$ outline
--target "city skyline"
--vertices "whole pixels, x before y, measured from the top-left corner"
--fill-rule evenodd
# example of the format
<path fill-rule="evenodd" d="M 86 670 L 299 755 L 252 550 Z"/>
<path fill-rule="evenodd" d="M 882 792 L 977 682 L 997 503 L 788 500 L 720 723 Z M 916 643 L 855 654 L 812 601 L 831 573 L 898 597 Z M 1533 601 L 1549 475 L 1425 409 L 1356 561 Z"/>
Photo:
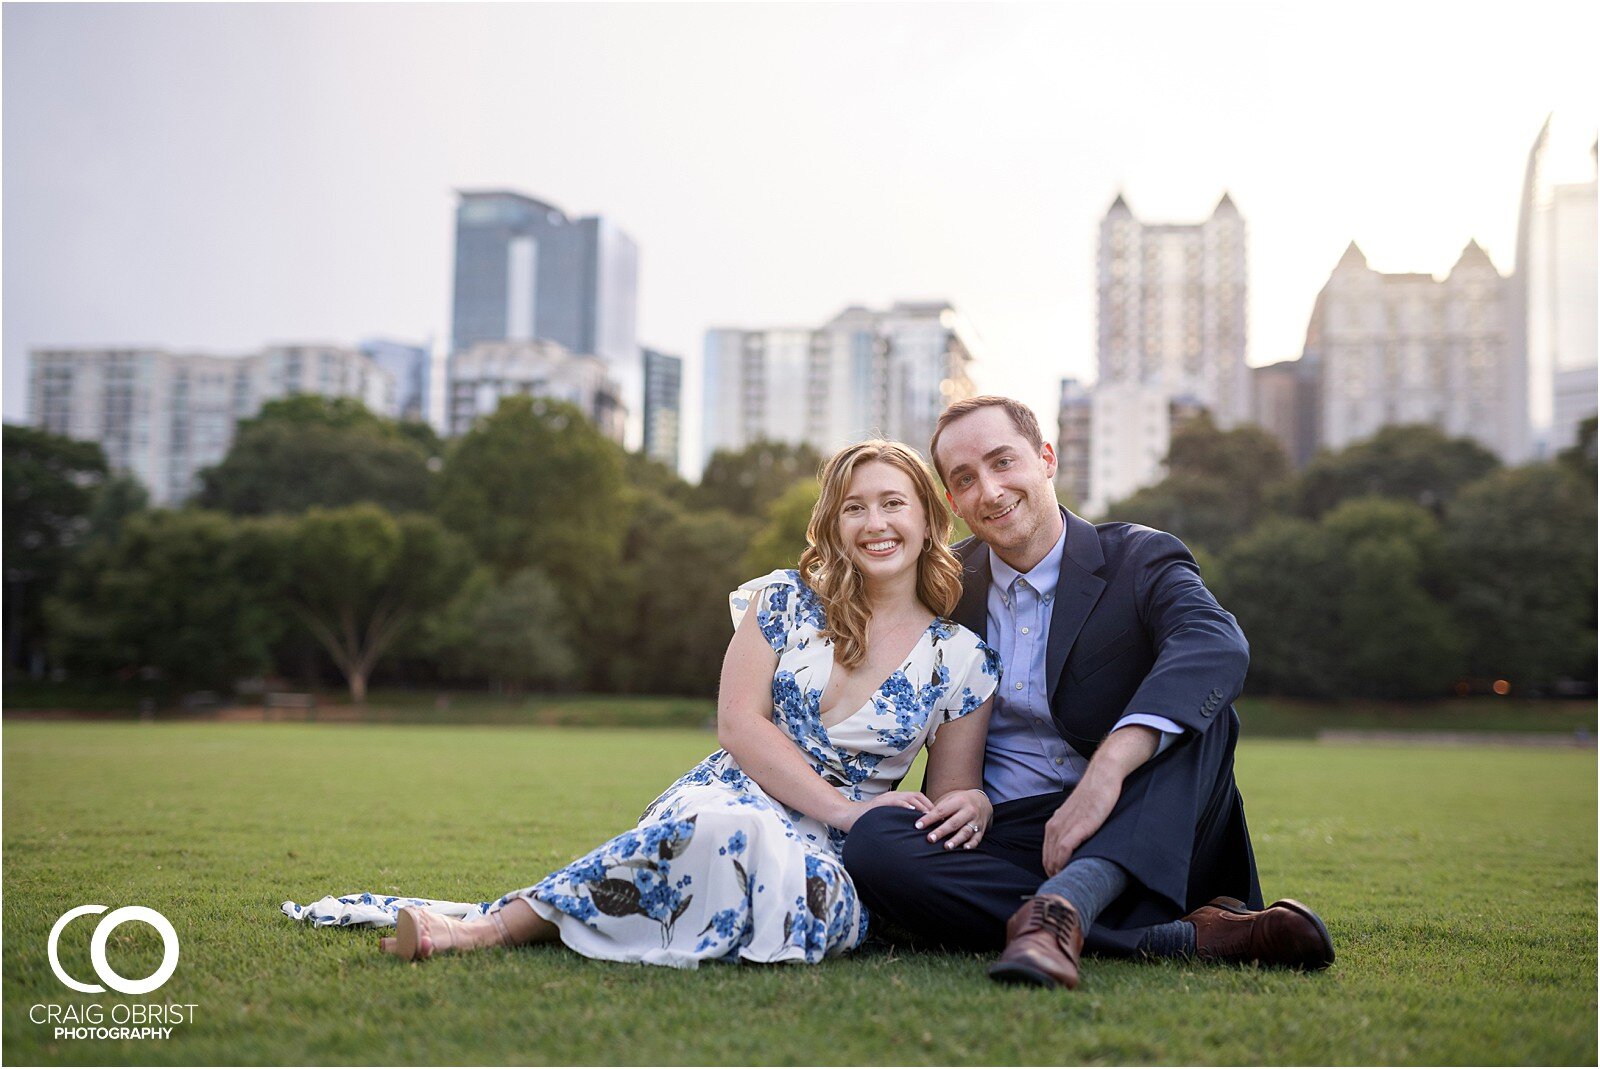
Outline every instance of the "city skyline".
<path fill-rule="evenodd" d="M 1226 191 L 1250 222 L 1250 364 L 1298 356 L 1317 291 L 1352 239 L 1377 270 L 1443 273 L 1474 238 L 1504 273 L 1513 267 L 1518 199 L 1526 153 L 1550 109 L 1593 123 L 1581 34 L 1560 33 L 1561 6 L 1454 15 L 1446 24 L 1421 5 L 1341 6 L 1339 21 L 1263 5 L 1195 8 L 1018 5 L 362 7 L 28 5 L 5 8 L 5 419 L 26 419 L 28 349 L 108 345 L 247 352 L 278 341 L 448 340 L 455 189 L 506 188 L 617 224 L 639 243 L 639 343 L 684 356 L 684 456 L 698 453 L 700 364 L 705 331 L 742 322 L 797 326 L 827 320 L 849 305 L 949 299 L 982 338 L 977 387 L 1019 395 L 1050 422 L 1061 377 L 1094 377 L 1095 228 L 1119 191 L 1147 218 L 1198 223 Z"/>

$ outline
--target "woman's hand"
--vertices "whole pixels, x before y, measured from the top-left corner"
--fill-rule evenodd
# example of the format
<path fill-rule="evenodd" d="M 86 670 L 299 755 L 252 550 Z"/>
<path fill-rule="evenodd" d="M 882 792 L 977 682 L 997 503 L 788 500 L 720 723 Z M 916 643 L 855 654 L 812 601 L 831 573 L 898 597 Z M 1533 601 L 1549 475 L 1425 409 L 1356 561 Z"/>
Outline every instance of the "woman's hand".
<path fill-rule="evenodd" d="M 917 823 L 916 827 L 930 829 L 927 836 L 930 842 L 944 841 L 944 849 L 971 849 L 978 843 L 992 820 L 993 808 L 984 792 L 978 789 L 951 790 L 940 797 Z"/>
<path fill-rule="evenodd" d="M 985 742 L 992 698 L 970 714 L 944 724 L 939 730 L 936 743 L 930 745 L 924 785 L 939 801 L 918 823 L 916 827 L 927 830 L 930 843 L 944 842 L 945 849 L 963 848 L 971 849 L 981 840 L 992 819 L 993 806 L 979 787 L 983 781 Z"/>
<path fill-rule="evenodd" d="M 846 801 L 838 816 L 828 822 L 844 831 L 848 832 L 860 816 L 870 809 L 885 806 L 904 808 L 926 813 L 933 809 L 933 804 L 922 792 L 888 791 L 866 802 L 856 802 Z"/>

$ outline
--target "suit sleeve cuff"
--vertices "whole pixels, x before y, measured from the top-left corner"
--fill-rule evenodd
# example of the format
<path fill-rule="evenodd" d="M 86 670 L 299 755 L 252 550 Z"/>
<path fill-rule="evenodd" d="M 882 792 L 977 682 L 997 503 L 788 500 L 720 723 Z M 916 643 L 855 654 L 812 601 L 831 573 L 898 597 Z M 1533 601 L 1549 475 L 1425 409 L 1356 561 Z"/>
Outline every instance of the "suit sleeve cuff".
<path fill-rule="evenodd" d="M 1160 755 L 1181 737 L 1184 730 L 1181 726 L 1167 718 L 1145 713 L 1135 713 L 1123 716 L 1113 727 L 1113 731 L 1128 726 L 1143 726 L 1155 729 L 1161 733 L 1157 749 L 1154 756 Z"/>

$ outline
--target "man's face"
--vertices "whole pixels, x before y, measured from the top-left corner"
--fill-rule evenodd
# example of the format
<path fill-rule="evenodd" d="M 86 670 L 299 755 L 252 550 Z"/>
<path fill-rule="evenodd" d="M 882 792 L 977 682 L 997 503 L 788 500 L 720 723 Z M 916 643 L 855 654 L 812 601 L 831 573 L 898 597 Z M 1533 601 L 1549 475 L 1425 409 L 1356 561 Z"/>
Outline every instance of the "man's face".
<path fill-rule="evenodd" d="M 1061 531 L 1058 507 L 1052 484 L 1057 464 L 1052 446 L 1046 442 L 1035 448 L 1025 439 L 1002 408 L 994 406 L 977 409 L 948 425 L 939 439 L 936 461 L 943 473 L 950 504 L 978 538 L 993 548 L 1007 563 L 1021 571 L 1030 570 L 1053 546 Z"/>

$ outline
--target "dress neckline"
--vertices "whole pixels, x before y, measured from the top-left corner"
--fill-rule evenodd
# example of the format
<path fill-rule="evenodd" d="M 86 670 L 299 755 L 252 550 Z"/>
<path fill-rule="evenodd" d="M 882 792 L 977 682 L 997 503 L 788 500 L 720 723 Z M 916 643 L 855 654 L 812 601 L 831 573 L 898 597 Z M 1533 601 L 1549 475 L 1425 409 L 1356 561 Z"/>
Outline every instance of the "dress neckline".
<path fill-rule="evenodd" d="M 935 614 L 895 668 L 870 692 L 862 704 L 845 716 L 831 724 L 826 724 L 820 707 L 817 712 L 817 722 L 824 734 L 844 724 L 874 706 L 876 699 L 897 675 L 901 675 L 910 662 L 935 630 L 942 618 Z M 819 703 L 835 670 L 834 644 L 828 639 L 824 644 L 828 652 L 826 673 L 821 680 L 821 686 L 816 688 Z"/>

